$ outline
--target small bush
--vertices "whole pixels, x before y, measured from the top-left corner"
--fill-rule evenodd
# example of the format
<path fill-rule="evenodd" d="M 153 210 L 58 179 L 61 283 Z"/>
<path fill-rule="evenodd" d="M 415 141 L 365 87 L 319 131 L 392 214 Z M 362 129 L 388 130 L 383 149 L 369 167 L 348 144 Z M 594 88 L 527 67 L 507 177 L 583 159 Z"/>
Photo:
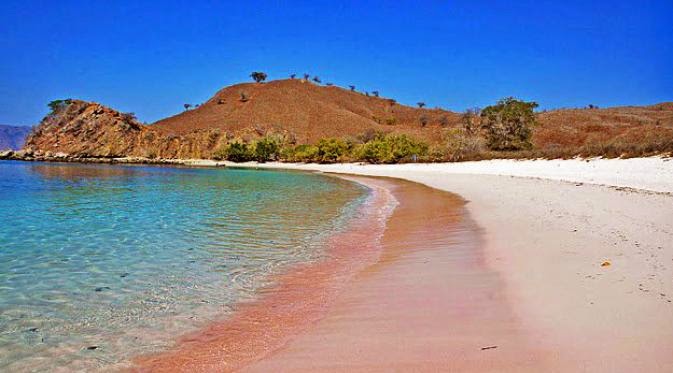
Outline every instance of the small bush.
<path fill-rule="evenodd" d="M 226 160 L 227 158 L 227 151 L 228 145 L 226 146 L 222 146 L 217 149 L 212 153 L 211 158 L 215 159 L 216 160 Z"/>
<path fill-rule="evenodd" d="M 485 107 L 481 113 L 481 126 L 485 133 L 488 147 L 492 150 L 528 150 L 532 148 L 531 140 L 532 132 L 532 127 L 536 124 L 534 110 L 539 105 L 534 102 L 526 102 L 511 97 L 500 100 L 496 105 Z"/>
<path fill-rule="evenodd" d="M 476 135 L 480 126 L 480 108 L 472 108 L 465 111 L 461 117 L 461 124 L 463 128 L 467 133 L 467 135 Z"/>
<path fill-rule="evenodd" d="M 263 72 L 252 72 L 250 75 L 251 78 L 257 83 L 263 82 L 267 78 L 267 74 Z"/>
<path fill-rule="evenodd" d="M 217 160 L 223 160 L 225 159 L 234 162 L 242 162 L 251 161 L 255 158 L 255 154 L 249 145 L 239 141 L 235 141 L 227 144 L 226 146 L 220 148 L 213 153 L 213 158 Z"/>
<path fill-rule="evenodd" d="M 421 127 L 425 127 L 428 123 L 429 122 L 429 118 L 425 115 L 421 115 L 419 119 L 419 124 L 420 122 Z"/>
<path fill-rule="evenodd" d="M 357 140 L 363 143 L 366 143 L 371 141 L 377 138 L 385 136 L 385 133 L 376 130 L 372 128 L 369 128 L 362 133 L 356 136 Z"/>
<path fill-rule="evenodd" d="M 470 134 L 465 129 L 453 129 L 447 133 L 446 150 L 446 159 L 450 161 L 458 161 L 476 159 L 483 152 L 485 147 L 484 140 L 477 136 Z"/>
<path fill-rule="evenodd" d="M 352 148 L 352 144 L 348 142 L 341 139 L 335 138 L 329 138 L 325 139 L 321 139 L 317 145 L 318 151 L 318 161 L 324 163 L 331 163 L 343 160 L 344 158 L 348 156 Z"/>
<path fill-rule="evenodd" d="M 284 149 L 282 153 L 283 160 L 287 161 L 296 162 L 317 162 L 319 157 L 318 155 L 319 151 L 317 146 L 313 145 L 303 144 L 295 147 L 289 147 Z"/>
<path fill-rule="evenodd" d="M 270 136 L 265 136 L 254 143 L 253 152 L 255 161 L 262 162 L 269 161 L 278 159 L 280 151 L 280 140 L 274 137 Z"/>
<path fill-rule="evenodd" d="M 416 140 L 406 135 L 389 134 L 383 137 L 378 137 L 371 141 L 361 145 L 355 150 L 355 157 L 360 160 L 375 163 L 394 163 L 413 160 L 414 156 L 422 157 L 428 154 L 428 145 L 421 141 Z"/>
<path fill-rule="evenodd" d="M 48 106 L 51 110 L 49 114 L 52 115 L 57 113 L 72 103 L 72 99 L 65 99 L 61 100 L 54 100 L 48 103 Z"/>

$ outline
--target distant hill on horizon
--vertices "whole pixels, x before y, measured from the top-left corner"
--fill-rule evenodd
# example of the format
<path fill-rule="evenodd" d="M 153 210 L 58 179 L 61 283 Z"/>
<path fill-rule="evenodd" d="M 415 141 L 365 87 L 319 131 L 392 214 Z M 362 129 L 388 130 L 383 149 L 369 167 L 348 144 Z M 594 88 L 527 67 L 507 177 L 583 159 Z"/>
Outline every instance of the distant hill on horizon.
<path fill-rule="evenodd" d="M 28 135 L 33 128 L 29 126 L 20 126 L 4 125 L 0 124 L 0 150 L 17 150 L 23 147 L 25 141 Z"/>

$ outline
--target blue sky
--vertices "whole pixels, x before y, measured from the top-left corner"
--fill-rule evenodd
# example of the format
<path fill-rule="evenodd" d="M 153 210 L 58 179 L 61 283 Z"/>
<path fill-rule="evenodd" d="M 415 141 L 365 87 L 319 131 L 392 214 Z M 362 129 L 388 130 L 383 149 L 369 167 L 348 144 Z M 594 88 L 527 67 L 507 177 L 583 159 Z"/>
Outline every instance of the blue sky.
<path fill-rule="evenodd" d="M 266 71 L 272 80 L 306 72 L 339 85 L 355 84 L 359 90 L 376 90 L 403 103 L 426 102 L 430 107 L 439 106 L 458 111 L 477 106 L 483 107 L 506 95 L 538 101 L 542 108 L 649 104 L 673 100 L 673 1 L 413 1 L 198 1 L 1 1 L 0 8 L 0 124 L 36 124 L 46 113 L 49 100 L 71 97 L 97 101 L 122 111 L 135 112 L 141 121 L 151 122 L 181 111 L 183 103 L 200 103 L 224 86 L 245 81 L 252 70 Z"/>

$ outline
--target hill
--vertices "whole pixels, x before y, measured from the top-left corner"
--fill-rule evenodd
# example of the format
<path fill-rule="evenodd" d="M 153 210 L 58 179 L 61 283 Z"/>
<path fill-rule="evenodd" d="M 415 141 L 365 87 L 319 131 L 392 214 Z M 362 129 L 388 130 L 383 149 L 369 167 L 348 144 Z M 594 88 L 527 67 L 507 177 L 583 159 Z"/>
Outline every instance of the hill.
<path fill-rule="evenodd" d="M 370 96 L 335 86 L 321 86 L 302 79 L 274 80 L 268 83 L 247 83 L 230 86 L 219 91 L 209 100 L 196 108 L 156 122 L 153 127 L 164 132 L 181 136 L 195 130 L 219 129 L 231 135 L 253 138 L 262 134 L 272 132 L 286 133 L 300 143 L 314 143 L 322 138 L 333 137 L 354 136 L 369 131 L 391 131 L 425 138 L 433 142 L 441 140 L 441 128 L 458 124 L 461 115 L 440 109 L 422 109 L 401 105 L 390 99 Z"/>
<path fill-rule="evenodd" d="M 30 132 L 32 128 L 27 126 L 18 126 L 0 125 L 0 150 L 8 150 L 6 149 L 15 150 L 20 149 L 23 145 L 26 138 Z"/>
<path fill-rule="evenodd" d="M 669 153 L 673 151 L 673 102 L 637 107 L 633 106 L 602 109 L 564 109 L 541 112 L 535 115 L 538 124 L 533 129 L 531 150 L 511 152 L 496 152 L 487 150 L 477 136 L 466 138 L 462 129 L 462 115 L 442 109 L 415 108 L 399 104 L 392 99 L 375 97 L 333 86 L 321 86 L 297 78 L 263 83 L 245 83 L 226 87 L 198 107 L 148 125 L 141 125 L 132 114 L 121 113 L 99 104 L 76 100 L 59 101 L 27 140 L 24 148 L 29 152 L 44 153 L 62 153 L 77 157 L 218 158 L 231 143 L 253 144 L 271 135 L 285 149 L 291 149 L 300 144 L 315 144 L 326 138 L 344 139 L 347 144 L 335 143 L 327 144 L 328 152 L 339 151 L 345 146 L 362 149 L 361 143 L 381 138 L 381 134 L 404 135 L 428 144 L 420 148 L 404 139 L 391 139 L 399 143 L 375 144 L 370 151 L 398 152 L 400 146 L 431 150 L 421 160 L 434 161 L 514 157 L 518 158 L 588 156 L 634 156 Z M 285 154 L 284 160 L 316 160 L 314 156 L 300 157 Z M 350 155 L 346 157 L 337 156 L 328 159 L 346 160 L 369 159 Z M 314 155 L 323 150 L 302 148 L 301 152 Z"/>
<path fill-rule="evenodd" d="M 599 155 L 613 157 L 624 155 L 645 155 L 673 151 L 673 101 L 649 106 L 629 106 L 600 109 L 561 109 L 540 113 L 537 117 L 539 124 L 534 130 L 532 139 L 535 149 L 545 155 L 552 156 L 556 153 L 561 156 L 578 155 Z"/>

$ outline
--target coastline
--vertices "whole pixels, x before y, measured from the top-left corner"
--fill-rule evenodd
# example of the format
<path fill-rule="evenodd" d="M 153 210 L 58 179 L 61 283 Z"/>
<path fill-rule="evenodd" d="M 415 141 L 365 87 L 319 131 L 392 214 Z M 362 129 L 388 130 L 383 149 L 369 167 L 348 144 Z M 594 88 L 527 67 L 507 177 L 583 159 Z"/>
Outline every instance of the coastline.
<path fill-rule="evenodd" d="M 660 193 L 673 193 L 673 157 L 656 156 L 636 158 L 606 158 L 538 159 L 497 159 L 477 161 L 426 163 L 373 164 L 363 163 L 334 163 L 328 164 L 277 162 L 236 162 L 207 159 L 184 159 L 133 157 L 114 157 L 100 158 L 74 157 L 64 153 L 46 154 L 27 153 L 23 151 L 0 151 L 0 160 L 8 160 L 32 162 L 58 162 L 71 163 L 160 165 L 198 167 L 260 168 L 313 171 L 357 174 L 374 170 L 379 173 L 383 172 L 386 176 L 393 177 L 400 172 L 429 172 L 450 175 L 485 175 L 504 176 L 584 183 L 613 187 L 634 189 Z"/>
<path fill-rule="evenodd" d="M 551 356 L 550 371 L 610 371 L 629 372 L 639 370 L 661 372 L 673 370 L 673 284 L 673 193 L 673 161 L 659 158 L 627 160 L 597 160 L 584 167 L 584 161 L 554 161 L 567 170 L 575 166 L 599 169 L 592 174 L 566 172 L 547 179 L 543 173 L 526 178 L 495 174 L 501 170 L 493 167 L 491 174 L 461 173 L 451 169 L 452 165 L 303 165 L 267 164 L 253 167 L 286 168 L 374 176 L 385 176 L 408 180 L 455 193 L 468 200 L 467 210 L 483 230 L 485 239 L 485 262 L 503 277 L 506 291 L 518 318 L 526 321 L 527 330 L 534 339 L 545 344 Z M 521 173 L 532 163 L 550 166 L 553 161 L 520 161 Z M 640 166 L 639 172 L 629 173 L 633 165 Z M 588 178 L 596 184 L 585 183 Z"/>
<path fill-rule="evenodd" d="M 258 299 L 233 306 L 234 311 L 231 316 L 221 321 L 215 322 L 205 329 L 178 338 L 175 348 L 155 354 L 140 356 L 133 360 L 133 371 L 169 372 L 180 371 L 235 371 L 257 360 L 283 345 L 291 337 L 304 331 L 323 316 L 335 298 L 349 280 L 365 267 L 377 262 L 381 253 L 379 239 L 385 229 L 385 222 L 397 202 L 383 184 L 361 183 L 370 189 L 370 195 L 344 229 L 328 238 L 324 258 L 311 262 L 294 266 L 281 274 L 272 276 L 273 285 L 260 291 Z"/>
<path fill-rule="evenodd" d="M 482 248 L 481 233 L 464 209 L 465 202 L 456 195 L 415 183 L 387 178 L 368 178 L 341 176 L 372 188 L 378 199 L 386 195 L 394 198 L 396 206 L 388 217 L 378 214 L 382 237 L 379 242 L 372 242 L 371 214 L 360 215 L 346 234 L 333 237 L 327 260 L 296 268 L 278 278 L 277 285 L 262 293 L 258 301 L 241 305 L 232 318 L 214 324 L 206 330 L 181 338 L 174 349 L 154 355 L 137 357 L 136 371 L 388 371 L 398 369 L 437 371 L 449 367 L 463 371 L 539 371 L 548 365 L 549 351 L 528 333 L 525 321 L 516 316 L 500 276 L 487 265 Z"/>
<path fill-rule="evenodd" d="M 326 372 L 455 371 L 495 372 L 548 371 L 550 358 L 546 343 L 535 340 L 527 329 L 527 321 L 519 318 L 513 310 L 515 306 L 508 297 L 501 276 L 486 264 L 481 233 L 466 211 L 464 200 L 457 195 L 411 182 L 387 178 L 376 178 L 365 182 L 386 183 L 399 203 L 386 223 L 386 230 L 381 241 L 382 251 L 380 260 L 364 269 L 347 284 L 325 315 L 302 334 L 297 335 L 280 348 L 240 370 L 246 372 Z"/>
<path fill-rule="evenodd" d="M 236 167 L 289 169 L 405 179 L 437 189 L 456 193 L 468 201 L 465 208 L 481 229 L 484 240 L 482 262 L 499 277 L 512 318 L 520 322 L 515 329 L 520 330 L 524 341 L 534 340 L 541 347 L 531 355 L 514 354 L 508 358 L 543 364 L 548 371 L 670 371 L 673 367 L 673 284 L 670 280 L 673 276 L 673 161 L 656 157 L 629 160 L 503 161 L 513 167 L 508 175 L 494 160 L 478 164 L 491 170 L 459 170 L 452 164 L 363 165 L 347 164 L 326 165 L 273 163 L 225 164 Z M 288 339 L 272 348 L 282 357 L 291 346 Z M 479 360 L 460 368 L 480 370 Z M 547 169 L 537 174 L 531 171 L 530 164 Z M 550 166 L 557 163 L 562 172 L 555 172 Z M 209 166 L 211 161 L 202 161 L 199 166 Z M 306 355 L 304 361 L 313 361 Z"/>

